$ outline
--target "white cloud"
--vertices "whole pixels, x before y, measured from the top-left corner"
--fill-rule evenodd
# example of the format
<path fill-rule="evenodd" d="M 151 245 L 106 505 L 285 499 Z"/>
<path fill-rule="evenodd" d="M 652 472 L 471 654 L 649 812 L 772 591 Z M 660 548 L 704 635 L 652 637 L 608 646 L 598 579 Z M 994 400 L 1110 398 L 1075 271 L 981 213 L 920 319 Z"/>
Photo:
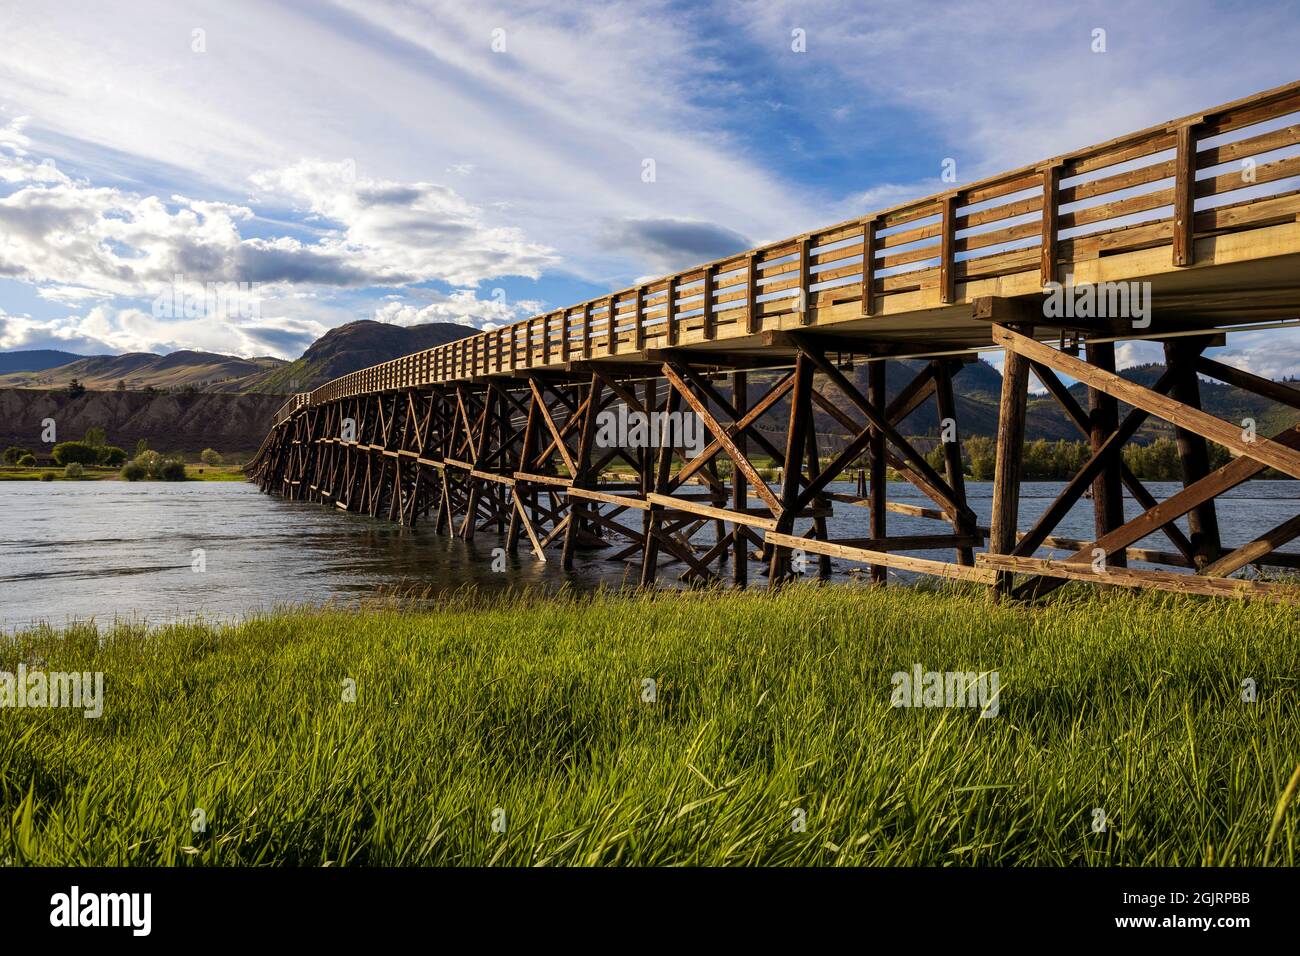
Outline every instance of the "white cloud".
<path fill-rule="evenodd" d="M 479 300 L 471 290 L 457 290 L 448 295 L 432 294 L 433 301 L 422 305 L 408 301 L 389 301 L 374 312 L 373 318 L 378 321 L 405 326 L 430 323 L 452 323 L 490 330 L 528 317 L 542 310 L 543 304 L 532 299 L 510 303 L 502 296 Z"/>
<path fill-rule="evenodd" d="M 297 286 L 358 287 L 443 280 L 462 286 L 505 275 L 535 276 L 554 259 L 544 246 L 527 241 L 519 229 L 486 225 L 479 209 L 445 186 L 355 178 L 349 164 L 306 160 L 285 168 L 255 173 L 253 183 L 268 197 L 292 201 L 327 221 L 320 239 L 309 243 L 292 236 L 246 237 L 240 232 L 255 216 L 250 207 L 172 195 L 169 201 L 79 181 L 42 179 L 45 169 L 18 155 L 0 151 L 0 177 L 17 187 L 0 201 L 0 275 L 38 284 L 45 299 L 75 301 L 97 296 L 154 297 L 178 275 L 195 282 L 249 282 L 269 285 L 269 291 Z"/>

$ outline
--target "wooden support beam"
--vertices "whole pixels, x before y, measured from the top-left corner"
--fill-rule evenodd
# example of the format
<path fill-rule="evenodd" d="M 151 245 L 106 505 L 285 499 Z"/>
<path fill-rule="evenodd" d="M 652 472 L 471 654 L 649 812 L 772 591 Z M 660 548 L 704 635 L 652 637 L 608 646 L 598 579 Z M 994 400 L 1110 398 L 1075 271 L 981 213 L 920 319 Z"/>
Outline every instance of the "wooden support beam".
<path fill-rule="evenodd" d="M 1183 573 L 1158 570 L 1139 570 L 1124 568 L 1106 568 L 1099 571 L 1090 566 L 1055 560 L 982 553 L 977 556 L 977 566 L 992 569 L 1004 573 L 1027 573 L 1067 580 L 1077 580 L 1092 583 L 1170 591 L 1176 593 L 1231 598 L 1252 598 L 1281 603 L 1300 603 L 1300 587 L 1226 578 L 1211 578 Z"/>
<path fill-rule="evenodd" d="M 1170 397 L 1191 409 L 1200 410 L 1200 392 L 1195 363 L 1203 347 L 1193 340 L 1168 340 L 1164 346 L 1167 368 L 1173 376 Z M 1222 551 L 1215 502 L 1211 499 L 1195 507 L 1186 517 L 1197 568 L 1214 562 Z M 1187 428 L 1176 427 L 1175 436 L 1185 488 L 1209 474 L 1209 448 L 1205 437 Z M 1241 429 L 1236 428 L 1237 437 L 1241 437 Z"/>
<path fill-rule="evenodd" d="M 997 554 L 1008 554 L 1014 550 L 1018 524 L 1020 484 L 1028 387 L 1029 364 L 1026 357 L 1007 347 L 1004 352 L 1004 363 L 995 455 L 995 471 L 990 529 L 989 550 Z M 1000 591 L 1010 585 L 1009 577 L 1001 576 L 996 580 Z"/>
<path fill-rule="evenodd" d="M 879 540 L 887 536 L 886 523 L 887 507 L 886 442 L 884 432 L 877 428 L 872 428 L 870 432 L 869 519 L 870 536 Z M 881 416 L 886 416 L 886 364 L 884 360 L 868 363 L 868 400 Z M 870 570 L 873 582 L 882 586 L 887 580 L 887 566 L 875 563 Z"/>
<path fill-rule="evenodd" d="M 1094 537 L 1099 538 L 1120 526 L 1124 520 L 1123 496 L 1121 475 L 1122 467 L 1121 453 L 1123 440 L 1107 444 L 1109 438 L 1119 431 L 1118 401 L 1103 391 L 1089 387 L 1090 423 L 1089 440 L 1092 453 L 1099 459 L 1098 472 L 1092 484 L 1094 520 Z M 1096 367 L 1112 374 L 1116 372 L 1115 347 L 1113 343 L 1091 342 L 1087 342 L 1087 361 Z M 1115 563 L 1121 567 L 1126 559 L 1121 551 L 1115 555 Z"/>
<path fill-rule="evenodd" d="M 733 534 L 733 584 L 740 589 L 746 587 L 748 578 L 748 556 L 746 542 L 742 536 Z M 744 417 L 749 409 L 748 392 L 748 377 L 745 371 L 737 371 L 732 374 L 732 403 L 737 413 Z M 732 476 L 732 508 L 738 510 L 746 506 L 748 498 L 747 489 L 747 480 L 743 471 L 733 463 Z M 741 456 L 747 458 L 747 439 L 743 428 L 738 431 L 735 442 L 737 449 Z"/>
<path fill-rule="evenodd" d="M 1300 514 L 1282 523 L 1264 534 L 1226 554 L 1197 571 L 1197 574 L 1209 577 L 1225 577 L 1245 566 L 1259 560 L 1300 535 Z"/>
<path fill-rule="evenodd" d="M 1300 478 L 1300 454 L 1269 439 L 1258 438 L 1253 442 L 1246 442 L 1240 428 L 1124 379 L 1117 375 L 1096 369 L 1084 362 L 1004 327 L 993 326 L 994 341 L 1016 353 L 1104 391 L 1127 403 L 1143 409 L 1185 429 L 1296 478 Z"/>
<path fill-rule="evenodd" d="M 969 567 L 938 561 L 861 548 L 834 542 L 801 537 L 774 531 L 764 533 L 764 539 L 768 544 L 787 549 L 797 548 L 811 553 L 822 554 L 864 564 L 881 565 L 902 570 L 983 584 L 991 584 L 994 580 L 994 572 L 977 567 Z"/>

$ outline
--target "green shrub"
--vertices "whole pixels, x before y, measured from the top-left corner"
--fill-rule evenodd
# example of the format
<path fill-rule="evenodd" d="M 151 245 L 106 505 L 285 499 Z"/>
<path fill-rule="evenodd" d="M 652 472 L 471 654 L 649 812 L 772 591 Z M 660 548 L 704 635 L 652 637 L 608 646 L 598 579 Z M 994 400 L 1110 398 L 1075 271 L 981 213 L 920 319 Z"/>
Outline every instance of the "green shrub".
<path fill-rule="evenodd" d="M 127 461 L 127 453 L 124 449 L 114 446 L 105 446 L 99 449 L 98 463 L 105 466 L 114 467 L 121 465 Z"/>
<path fill-rule="evenodd" d="M 57 464 L 64 465 L 75 462 L 81 464 L 93 464 L 98 460 L 99 452 L 96 448 L 84 442 L 74 441 L 69 441 L 56 444 L 52 450 L 52 454 Z"/>
<path fill-rule="evenodd" d="M 16 446 L 12 446 L 6 448 L 0 457 L 6 465 L 15 465 L 22 459 L 32 454 L 29 450 Z"/>
<path fill-rule="evenodd" d="M 217 466 L 223 464 L 223 458 L 221 454 L 212 448 L 208 448 L 203 450 L 200 456 L 200 460 L 206 465 L 213 466 Z"/>
<path fill-rule="evenodd" d="M 166 457 L 155 451 L 149 450 L 142 453 L 123 470 L 123 477 L 132 481 L 144 478 L 173 481 L 185 480 L 186 476 L 185 465 L 181 459 L 174 457 Z M 128 475 L 127 467 L 131 469 Z"/>
<path fill-rule="evenodd" d="M 64 473 L 65 478 L 74 479 L 80 479 L 84 474 L 84 466 L 78 462 L 72 461 L 65 466 Z"/>
<path fill-rule="evenodd" d="M 29 453 L 20 458 L 17 464 L 21 467 L 30 468 L 35 467 L 37 463 L 35 457 Z"/>
<path fill-rule="evenodd" d="M 47 470 L 41 473 L 40 477 L 40 481 L 53 481 L 55 477 L 55 473 L 51 471 Z"/>

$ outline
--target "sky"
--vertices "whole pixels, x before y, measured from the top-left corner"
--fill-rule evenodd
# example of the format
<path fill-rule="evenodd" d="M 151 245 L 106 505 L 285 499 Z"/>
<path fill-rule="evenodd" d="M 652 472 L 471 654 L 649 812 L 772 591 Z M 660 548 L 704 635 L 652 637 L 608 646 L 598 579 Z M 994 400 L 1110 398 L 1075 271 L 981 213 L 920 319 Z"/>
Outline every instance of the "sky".
<path fill-rule="evenodd" d="M 187 349 L 293 358 L 326 330 L 363 317 L 404 324 L 446 320 L 488 328 L 593 297 L 653 276 L 939 191 L 944 159 L 954 159 L 960 184 L 1298 79 L 1300 8 L 1293 0 L 1230 3 L 860 2 L 487 2 L 423 0 L 133 0 L 121 3 L 0 0 L 0 350 L 54 348 L 85 354 Z M 1233 334 L 1221 358 L 1273 377 L 1300 375 L 1300 343 L 1273 332 Z M 1122 351 L 1122 364 L 1158 357 L 1158 346 L 1140 345 Z M 1105 30 L 1106 51 L 1093 52 L 1095 30 Z"/>

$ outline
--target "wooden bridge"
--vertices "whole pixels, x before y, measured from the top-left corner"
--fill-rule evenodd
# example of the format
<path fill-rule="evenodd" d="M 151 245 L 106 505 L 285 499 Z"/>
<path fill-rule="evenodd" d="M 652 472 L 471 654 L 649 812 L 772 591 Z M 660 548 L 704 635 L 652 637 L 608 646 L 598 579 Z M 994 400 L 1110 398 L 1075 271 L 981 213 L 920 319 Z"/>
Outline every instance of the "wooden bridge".
<path fill-rule="evenodd" d="M 1202 594 L 1294 599 L 1286 585 L 1230 577 L 1249 565 L 1300 568 L 1300 559 L 1276 550 L 1300 534 L 1300 513 L 1252 541 L 1225 542 L 1214 499 L 1268 468 L 1300 479 L 1300 424 L 1269 436 L 1199 410 L 1199 377 L 1206 375 L 1300 410 L 1300 391 L 1203 356 L 1229 330 L 1288 326 L 1300 312 L 1300 82 L 1087 148 L 346 375 L 286 402 L 248 472 L 264 491 L 413 525 L 426 518 L 438 532 L 468 537 L 491 531 L 513 552 L 524 538 L 539 561 L 555 550 L 568 568 L 579 548 L 603 548 L 608 558 L 633 564 L 645 586 L 668 574 L 686 582 L 748 581 L 753 563 L 776 584 L 817 556 L 815 572 L 827 576 L 832 558 L 867 566 L 877 582 L 892 568 L 986 584 L 1021 597 L 1037 597 L 1070 579 Z M 952 376 L 981 349 L 1005 351 L 991 522 L 982 528 L 967 502 Z M 1022 530 L 1018 493 L 1031 372 L 1091 445 L 1091 457 L 1037 521 Z M 1160 502 L 1124 464 L 1120 451 L 1150 415 L 1175 425 L 1184 488 Z M 602 414 L 695 413 L 708 434 L 698 455 L 647 441 L 601 440 Z M 1115 344 L 1138 339 L 1162 342 L 1168 370 L 1148 389 L 1115 374 Z M 929 401 L 948 424 L 939 467 L 901 432 L 907 416 Z M 1090 541 L 1052 537 L 1064 514 L 1090 491 L 1096 531 Z M 831 540 L 827 520 L 844 507 L 867 509 L 869 538 Z M 885 394 L 887 362 L 923 358 L 921 373 L 896 395 Z M 921 490 L 931 507 L 887 500 L 887 470 Z M 890 534 L 890 512 L 934 519 L 934 535 Z M 832 455 L 813 424 L 816 411 L 850 436 Z M 871 478 L 853 493 L 832 489 L 862 461 Z M 1210 441 L 1232 452 L 1227 465 L 1210 467 Z M 1063 376 L 1088 386 L 1087 408 L 1068 391 Z M 1144 510 L 1125 520 L 1124 491 Z M 1044 547 L 1068 552 L 1063 561 L 1036 557 Z M 1135 546 L 1154 534 L 1167 539 L 1162 549 Z"/>

